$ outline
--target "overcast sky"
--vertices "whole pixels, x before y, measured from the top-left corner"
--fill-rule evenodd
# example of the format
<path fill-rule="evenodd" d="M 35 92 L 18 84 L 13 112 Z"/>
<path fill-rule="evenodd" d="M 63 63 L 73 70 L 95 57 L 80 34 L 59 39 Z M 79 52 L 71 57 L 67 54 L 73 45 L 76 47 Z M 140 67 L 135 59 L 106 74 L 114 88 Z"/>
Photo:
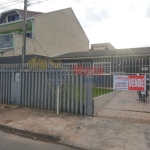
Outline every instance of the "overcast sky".
<path fill-rule="evenodd" d="M 29 10 L 45 12 L 48 12 L 66 8 L 71 7 L 76 15 L 84 30 L 91 44 L 98 43 L 109 42 L 116 48 L 122 48 L 141 47 L 150 46 L 150 0 L 49 0 L 49 1 L 33 5 L 27 8 Z M 23 4 L 18 5 L 14 5 L 9 8 L 23 8 Z M 32 2 L 42 1 L 40 0 L 27 0 L 31 3 Z"/>

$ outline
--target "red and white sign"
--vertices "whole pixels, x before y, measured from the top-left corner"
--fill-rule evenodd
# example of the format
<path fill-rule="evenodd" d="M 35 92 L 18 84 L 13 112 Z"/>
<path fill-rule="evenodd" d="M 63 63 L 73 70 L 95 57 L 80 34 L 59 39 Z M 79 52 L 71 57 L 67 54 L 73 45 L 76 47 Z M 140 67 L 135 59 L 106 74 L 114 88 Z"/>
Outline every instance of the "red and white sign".
<path fill-rule="evenodd" d="M 146 76 L 142 75 L 128 75 L 130 76 L 126 75 L 114 75 L 114 77 L 113 86 L 114 90 L 130 90 L 145 91 L 146 89 Z"/>
<path fill-rule="evenodd" d="M 143 75 L 130 76 L 129 74 L 128 79 L 128 90 L 132 90 L 145 91 L 146 89 L 146 77 Z"/>

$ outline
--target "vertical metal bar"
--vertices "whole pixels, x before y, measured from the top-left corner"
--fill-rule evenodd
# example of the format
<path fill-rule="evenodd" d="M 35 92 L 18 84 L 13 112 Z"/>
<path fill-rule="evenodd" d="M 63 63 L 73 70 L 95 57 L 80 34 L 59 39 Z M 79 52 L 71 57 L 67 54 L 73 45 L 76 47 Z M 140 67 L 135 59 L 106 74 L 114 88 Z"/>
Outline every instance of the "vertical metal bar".
<path fill-rule="evenodd" d="M 44 72 L 42 70 L 41 74 L 42 72 L 42 77 L 41 90 L 41 108 L 42 110 L 44 106 L 43 105 L 44 101 L 43 103 L 44 99 L 44 91 L 43 93 L 44 89 Z"/>
<path fill-rule="evenodd" d="M 28 71 L 28 99 L 27 97 L 28 101 L 28 105 L 27 103 L 28 107 L 31 107 L 31 91 L 32 93 L 31 88 L 31 71 Z"/>
<path fill-rule="evenodd" d="M 11 102 L 11 97 L 10 99 L 11 95 L 10 91 L 11 87 L 11 78 L 10 71 L 8 71 L 8 104 L 12 103 Z"/>
<path fill-rule="evenodd" d="M 5 103 L 4 93 L 5 91 L 5 72 L 3 72 L 3 103 Z"/>
<path fill-rule="evenodd" d="M 131 64 L 132 68 L 132 74 L 133 76 L 133 71 L 134 73 L 133 68 L 133 56 L 132 58 L 132 66 Z"/>
<path fill-rule="evenodd" d="M 78 114 L 78 107 L 79 109 L 78 102 L 78 87 L 79 89 L 78 82 L 78 75 L 76 75 L 76 94 L 75 92 L 76 98 L 76 104 L 75 113 Z"/>
<path fill-rule="evenodd" d="M 5 76 L 6 76 L 5 85 L 5 99 L 7 105 L 8 103 L 8 99 L 7 95 L 8 87 L 8 71 L 4 72 L 6 73 Z"/>
<path fill-rule="evenodd" d="M 66 98 L 66 88 L 65 83 L 63 89 L 64 87 L 63 91 L 64 90 L 63 103 L 63 111 L 66 112 L 66 107 L 67 103 Z M 64 80 L 66 84 L 66 70 L 64 73 Z"/>
<path fill-rule="evenodd" d="M 21 106 L 24 106 L 25 102 L 24 104 L 24 86 L 25 88 L 24 83 L 24 71 L 22 71 L 22 95 Z"/>
<path fill-rule="evenodd" d="M 33 108 L 34 95 L 33 97 L 34 93 L 34 71 L 30 72 L 32 73 L 31 82 L 31 108 Z"/>
<path fill-rule="evenodd" d="M 37 96 L 38 92 L 37 94 L 38 85 L 37 74 L 39 72 L 35 71 L 34 74 L 34 79 L 35 77 L 34 81 L 35 80 L 34 84 L 35 82 L 34 86 L 35 90 L 34 91 L 34 106 L 32 107 L 37 108 L 37 100 L 38 102 Z"/>
<path fill-rule="evenodd" d="M 125 67 L 126 73 L 127 75 L 128 69 L 128 65 L 127 67 L 128 63 L 128 59 L 126 57 L 126 62 Z"/>
<path fill-rule="evenodd" d="M 47 71 L 45 71 L 45 74 L 44 85 L 45 83 L 44 92 L 45 90 L 44 95 L 44 109 L 48 110 L 46 109 L 48 109 L 47 104 Z"/>
<path fill-rule="evenodd" d="M 27 76 L 27 72 L 25 72 L 25 106 L 28 106 L 27 101 L 27 79 L 28 81 Z"/>
<path fill-rule="evenodd" d="M 87 92 L 86 94 L 87 88 L 86 90 L 87 86 L 87 82 L 86 83 L 85 81 L 84 90 L 85 88 L 84 98 L 85 96 L 84 101 L 84 115 L 88 114 L 87 113 L 87 106 L 86 108 L 87 104 Z M 86 81 L 88 80 L 87 79 L 85 75 L 84 74 L 85 80 Z"/>
<path fill-rule="evenodd" d="M 62 91 L 61 89 L 62 85 L 61 83 L 60 88 L 60 98 L 59 96 L 60 101 L 60 105 L 58 106 L 60 106 L 59 110 L 62 111 L 63 109 L 62 110 L 63 105 L 63 101 L 62 94 L 63 96 Z M 63 71 L 60 71 L 60 80 L 62 80 L 62 77 Z"/>
<path fill-rule="evenodd" d="M 149 74 L 148 75 L 150 81 L 150 57 L 148 57 L 148 72 Z M 148 105 L 148 107 L 149 105 L 148 110 L 150 110 L 150 93 L 149 94 Z M 150 85 L 147 87 L 149 87 L 149 91 L 147 92 L 150 92 Z"/>
<path fill-rule="evenodd" d="M 131 71 L 130 67 L 131 68 L 130 64 L 131 66 L 130 62 L 130 58 L 128 58 L 128 73 L 129 75 Z"/>
<path fill-rule="evenodd" d="M 136 74 L 136 59 L 138 58 L 134 57 L 134 74 Z"/>
<path fill-rule="evenodd" d="M 48 84 L 47 82 L 48 86 L 48 110 L 52 109 L 51 108 L 51 97 L 50 99 L 51 91 L 51 85 L 50 81 L 51 83 L 50 78 L 50 72 L 48 72 L 48 80 L 47 78 L 48 82 L 47 80 Z"/>
<path fill-rule="evenodd" d="M 82 95 L 83 89 L 83 82 L 82 77 L 83 79 L 82 74 L 81 72 L 80 79 L 80 115 L 83 115 L 83 93 Z"/>
<path fill-rule="evenodd" d="M 60 85 L 58 83 L 57 88 L 56 92 L 57 90 L 56 94 L 57 92 L 57 116 L 59 113 L 59 94 L 60 88 L 59 90 Z"/>
<path fill-rule="evenodd" d="M 68 83 L 66 83 L 68 87 L 67 90 L 67 112 L 70 113 L 70 71 L 67 71 L 68 78 L 67 79 L 69 80 L 65 81 Z"/>
<path fill-rule="evenodd" d="M 74 78 L 75 80 L 74 75 L 75 77 L 74 72 L 72 69 L 72 93 L 71 97 L 72 95 L 71 101 L 72 99 L 71 108 L 71 113 L 74 113 Z"/>
<path fill-rule="evenodd" d="M 41 89 L 40 91 L 41 87 L 40 89 L 41 85 L 41 73 L 38 69 L 38 87 L 37 91 L 38 89 L 37 94 L 38 92 L 37 99 L 38 99 L 37 106 L 38 109 L 41 108 L 40 103 L 41 99 L 40 98 Z"/>
<path fill-rule="evenodd" d="M 141 69 L 143 66 L 143 57 L 141 58 L 142 60 L 142 65 L 140 69 L 142 73 L 143 76 L 143 70 Z"/>
<path fill-rule="evenodd" d="M 0 103 L 2 103 L 2 99 L 3 87 L 2 89 L 3 83 L 2 82 L 3 80 L 2 75 L 2 71 L 0 71 Z"/>
<path fill-rule="evenodd" d="M 54 89 L 54 83 L 56 82 L 54 81 L 55 80 L 54 71 L 52 72 L 52 77 L 51 80 L 53 80 L 52 82 L 52 110 L 54 111 L 55 110 L 55 99 L 54 98 L 55 91 L 54 91 L 55 89 Z M 54 81 L 54 82 L 53 81 Z"/>

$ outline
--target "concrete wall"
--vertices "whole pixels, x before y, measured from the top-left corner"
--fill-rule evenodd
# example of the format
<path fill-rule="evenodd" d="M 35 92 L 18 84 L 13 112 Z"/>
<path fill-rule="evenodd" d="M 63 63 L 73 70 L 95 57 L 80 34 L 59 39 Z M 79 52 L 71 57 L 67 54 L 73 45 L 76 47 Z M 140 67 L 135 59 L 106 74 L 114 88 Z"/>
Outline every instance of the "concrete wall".
<path fill-rule="evenodd" d="M 113 92 L 99 96 L 95 98 L 93 98 L 94 106 L 94 114 L 96 115 L 98 111 L 100 111 L 102 107 L 103 107 L 109 102 L 110 102 L 111 99 L 116 96 L 117 93 L 118 95 L 119 91 L 113 91 Z"/>
<path fill-rule="evenodd" d="M 69 52 L 88 51 L 89 49 L 89 41 L 75 15 L 71 8 L 61 10 L 44 14 L 38 15 L 34 17 L 34 25 L 33 27 L 34 35 L 36 39 L 40 45 L 41 46 L 43 50 L 40 49 L 39 50 L 39 46 L 36 42 L 35 47 L 35 53 L 42 54 L 46 55 L 44 54 L 43 49 L 45 51 L 47 55 L 52 56 Z"/>
<path fill-rule="evenodd" d="M 15 56 L 18 55 L 22 55 L 22 35 L 16 34 L 15 37 L 15 44 L 14 42 L 15 48 L 14 54 Z M 35 44 L 34 39 L 30 38 L 26 38 L 26 53 L 27 55 L 35 53 L 34 52 L 34 42 Z"/>

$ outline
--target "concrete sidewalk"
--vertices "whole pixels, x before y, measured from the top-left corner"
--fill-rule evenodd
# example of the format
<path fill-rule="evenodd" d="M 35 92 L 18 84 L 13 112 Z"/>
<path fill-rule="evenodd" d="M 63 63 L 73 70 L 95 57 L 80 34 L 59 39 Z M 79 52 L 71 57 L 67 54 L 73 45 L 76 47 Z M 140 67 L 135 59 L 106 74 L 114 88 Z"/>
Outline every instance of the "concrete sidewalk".
<path fill-rule="evenodd" d="M 92 149 L 111 150 L 150 150 L 150 125 L 148 124 L 133 122 L 125 121 L 121 121 L 113 119 L 103 119 L 99 117 L 87 117 L 62 113 L 62 114 L 58 115 L 57 116 L 55 112 L 35 109 L 17 107 L 15 108 L 4 107 L 4 105 L 0 105 L 0 124 L 9 126 L 20 129 L 43 133 L 47 134 L 58 135 L 61 140 L 77 145 L 84 146 L 88 147 Z"/>
<path fill-rule="evenodd" d="M 103 107 L 97 114 L 99 117 L 116 118 L 126 118 L 132 120 L 140 120 L 138 121 L 142 120 L 150 123 L 150 100 L 148 96 L 146 103 L 145 101 L 145 103 L 139 100 L 138 99 L 137 91 L 120 91 L 116 96 L 112 98 L 110 102 L 109 102 L 104 106 Z"/>

